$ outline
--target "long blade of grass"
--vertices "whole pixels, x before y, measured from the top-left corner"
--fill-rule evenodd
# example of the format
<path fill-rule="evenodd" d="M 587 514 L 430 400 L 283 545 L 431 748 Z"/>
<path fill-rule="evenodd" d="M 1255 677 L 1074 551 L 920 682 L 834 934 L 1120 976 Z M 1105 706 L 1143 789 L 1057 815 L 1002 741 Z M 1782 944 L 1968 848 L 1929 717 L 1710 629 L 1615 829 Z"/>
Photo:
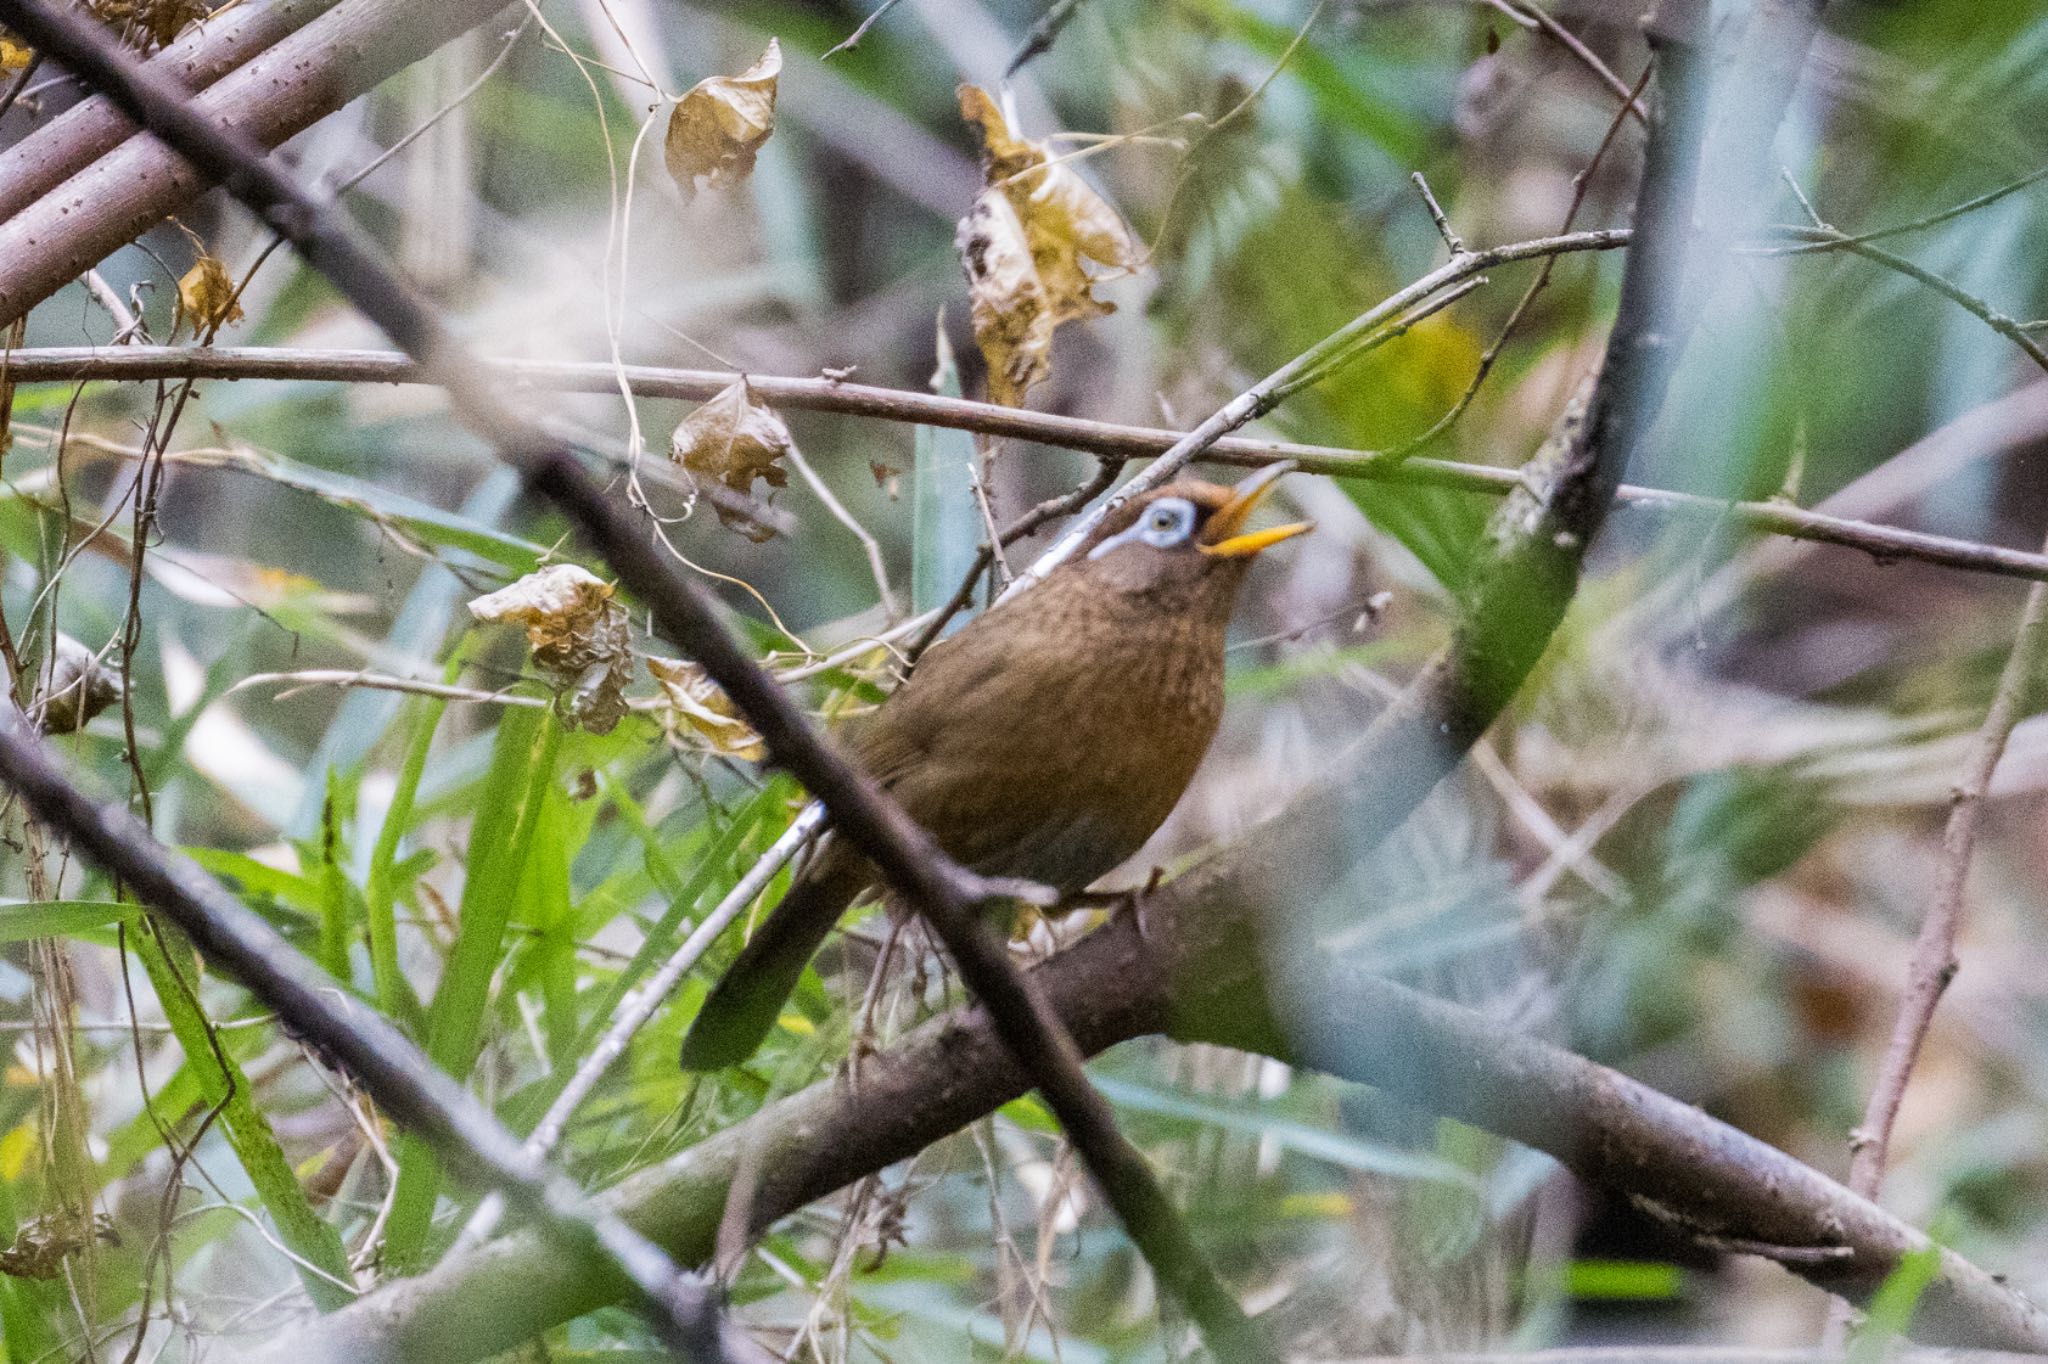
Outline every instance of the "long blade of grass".
<path fill-rule="evenodd" d="M 206 1103 L 221 1108 L 220 1121 L 229 1143 L 276 1228 L 280 1241 L 299 1259 L 295 1266 L 312 1302 L 322 1311 L 334 1310 L 354 1300 L 354 1279 L 338 1231 L 315 1212 L 265 1117 L 255 1105 L 249 1081 L 226 1046 L 220 1046 L 192 990 L 199 968 L 196 955 L 167 928 L 157 931 L 147 926 L 127 936 L 144 968 Z"/>
<path fill-rule="evenodd" d="M 428 1013 L 428 1055 L 451 1075 L 465 1076 L 476 1060 L 493 977 L 502 960 L 505 933 L 529 856 L 529 844 L 546 791 L 553 778 L 561 728 L 550 712 L 509 712 L 501 721 L 491 768 L 478 795 L 478 816 L 470 837 L 468 874 L 461 899 L 457 939 Z M 431 1146 L 411 1133 L 398 1143 L 399 1173 L 386 1228 L 385 1261 L 397 1273 L 412 1273 L 423 1265 L 441 1181 L 441 1165 Z"/>

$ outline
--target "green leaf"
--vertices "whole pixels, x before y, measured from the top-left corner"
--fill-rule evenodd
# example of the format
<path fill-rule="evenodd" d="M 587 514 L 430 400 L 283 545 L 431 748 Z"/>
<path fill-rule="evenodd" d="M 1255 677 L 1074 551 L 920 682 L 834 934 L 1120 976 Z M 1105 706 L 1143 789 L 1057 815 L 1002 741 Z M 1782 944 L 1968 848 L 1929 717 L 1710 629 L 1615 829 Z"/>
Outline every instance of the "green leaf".
<path fill-rule="evenodd" d="M 951 599 L 976 558 L 983 531 L 972 488 L 977 453 L 972 434 L 962 430 L 918 426 L 915 435 L 912 478 L 913 526 L 912 607 L 914 614 L 934 609 Z M 957 397 L 962 393 L 955 361 L 942 319 L 937 331 L 938 365 L 932 377 L 933 391 L 944 396 Z M 966 620 L 966 612 L 955 617 L 954 629 Z"/>
<path fill-rule="evenodd" d="M 409 1029 L 416 1038 L 426 1035 L 426 1015 L 401 967 L 397 948 L 396 895 L 393 870 L 398 846 L 410 824 L 414 803 L 433 740 L 447 703 L 443 698 L 419 698 L 415 708 L 413 726 L 394 791 L 372 852 L 365 885 L 365 917 L 374 989 L 380 1010 Z M 449 680 L 461 669 L 459 658 L 449 663 Z"/>
<path fill-rule="evenodd" d="M 138 906 L 125 902 L 89 900 L 32 901 L 0 899 L 0 943 L 24 942 L 39 938 L 65 936 L 133 920 L 140 911 Z"/>
<path fill-rule="evenodd" d="M 1659 1262 L 1583 1259 L 1571 1261 L 1567 1273 L 1567 1290 L 1573 1298 L 1587 1300 L 1649 1302 L 1675 1299 L 1683 1292 L 1684 1283 L 1683 1272 L 1678 1266 Z"/>
<path fill-rule="evenodd" d="M 509 711 L 501 721 L 491 767 L 477 798 L 477 816 L 468 845 L 469 869 L 460 903 L 458 936 L 428 1013 L 427 1054 L 450 1075 L 467 1076 L 478 1054 L 492 980 L 503 959 L 504 936 L 529 856 L 529 843 L 554 772 L 561 730 L 551 711 Z M 437 1152 L 415 1133 L 407 1133 L 398 1144 L 399 1172 L 385 1238 L 386 1262 L 398 1273 L 414 1273 L 423 1265 L 442 1178 Z"/>
<path fill-rule="evenodd" d="M 1906 1334 L 1924 1294 L 1940 1270 L 1941 1245 L 1931 1244 L 1901 1256 L 1898 1264 L 1870 1300 L 1862 1327 L 1849 1353 L 1850 1364 L 1877 1364 L 1889 1356 L 1891 1344 Z"/>
<path fill-rule="evenodd" d="M 1437 1156 L 1395 1148 L 1319 1128 L 1257 1108 L 1161 1090 L 1112 1077 L 1091 1076 L 1100 1092 L 1121 1108 L 1158 1117 L 1200 1123 L 1247 1136 L 1271 1140 L 1284 1148 L 1348 1169 L 1398 1178 L 1437 1181 L 1476 1190 L 1479 1182 L 1471 1172 Z"/>
<path fill-rule="evenodd" d="M 250 1082 L 225 1046 L 221 1046 L 194 993 L 200 970 L 197 955 L 181 940 L 147 926 L 127 936 L 147 974 L 206 1103 L 220 1109 L 220 1120 L 230 1145 L 276 1227 L 279 1239 L 304 1263 L 295 1266 L 312 1301 L 323 1311 L 332 1311 L 354 1300 L 353 1277 L 339 1234 L 312 1207 L 265 1117 L 254 1105 Z"/>

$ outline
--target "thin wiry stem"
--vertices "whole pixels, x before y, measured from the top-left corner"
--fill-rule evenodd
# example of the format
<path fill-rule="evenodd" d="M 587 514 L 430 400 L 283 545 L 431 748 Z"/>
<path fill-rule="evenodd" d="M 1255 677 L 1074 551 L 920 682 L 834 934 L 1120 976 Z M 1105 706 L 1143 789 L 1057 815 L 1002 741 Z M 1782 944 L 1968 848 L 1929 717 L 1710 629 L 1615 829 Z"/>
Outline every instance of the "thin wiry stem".
<path fill-rule="evenodd" d="M 1769 232 L 1821 247 L 1856 254 L 1915 280 L 1954 302 L 2016 345 L 2040 368 L 2048 372 L 2048 351 L 2030 333 L 2027 327 L 1942 275 L 1886 249 L 1869 244 L 1868 240 L 1849 235 L 1829 226 L 1782 225 L 1771 228 Z M 1769 248 L 1737 248 L 1745 254 L 1769 254 Z"/>
<path fill-rule="evenodd" d="M 873 533 L 851 514 L 792 442 L 784 456 L 834 518 L 856 537 L 863 548 L 885 617 L 891 624 L 895 623 L 898 612 L 881 547 Z"/>

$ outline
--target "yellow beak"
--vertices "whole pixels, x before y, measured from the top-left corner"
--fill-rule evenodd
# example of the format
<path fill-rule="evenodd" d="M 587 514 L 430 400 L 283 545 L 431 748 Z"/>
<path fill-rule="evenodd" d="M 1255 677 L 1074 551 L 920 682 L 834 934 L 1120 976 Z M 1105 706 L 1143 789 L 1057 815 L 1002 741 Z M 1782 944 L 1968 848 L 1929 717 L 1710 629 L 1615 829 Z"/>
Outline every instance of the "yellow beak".
<path fill-rule="evenodd" d="M 1283 461 L 1263 468 L 1237 484 L 1229 501 L 1211 515 L 1203 528 L 1203 542 L 1197 546 L 1205 554 L 1228 558 L 1251 556 L 1281 542 L 1314 529 L 1312 522 L 1297 522 L 1254 532 L 1242 532 L 1242 527 L 1253 511 L 1270 493 L 1277 480 L 1297 467 L 1292 461 Z"/>

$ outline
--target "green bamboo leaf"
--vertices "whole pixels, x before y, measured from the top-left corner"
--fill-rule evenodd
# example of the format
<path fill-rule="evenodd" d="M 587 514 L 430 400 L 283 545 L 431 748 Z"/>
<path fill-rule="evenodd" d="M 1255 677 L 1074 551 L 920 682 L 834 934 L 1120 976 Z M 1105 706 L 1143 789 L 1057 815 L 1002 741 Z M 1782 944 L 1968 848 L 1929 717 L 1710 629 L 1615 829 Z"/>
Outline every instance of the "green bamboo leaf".
<path fill-rule="evenodd" d="M 972 491 L 976 454 L 972 433 L 956 429 L 919 426 L 915 431 L 912 482 L 913 525 L 912 610 L 918 614 L 936 608 L 950 600 L 973 563 L 984 531 Z M 932 377 L 933 392 L 953 398 L 962 395 L 957 365 L 943 326 L 943 314 L 937 332 L 938 366 Z M 955 618 L 955 628 L 967 618 L 964 612 Z"/>
<path fill-rule="evenodd" d="M 365 923 L 369 944 L 373 986 L 380 1010 L 419 1038 L 426 1033 L 426 1014 L 399 963 L 393 869 L 399 844 L 411 822 L 414 804 L 435 734 L 448 703 L 442 698 L 418 698 L 414 712 L 415 718 L 396 785 L 373 849 L 365 883 Z M 461 665 L 459 660 L 450 662 L 447 678 L 452 681 Z"/>
<path fill-rule="evenodd" d="M 323 1311 L 332 1311 L 354 1300 L 354 1279 L 338 1231 L 315 1212 L 264 1116 L 254 1103 L 250 1083 L 230 1052 L 219 1046 L 192 989 L 198 978 L 198 958 L 184 942 L 146 927 L 128 935 L 197 1081 L 201 1099 L 221 1110 L 219 1123 L 282 1241 L 300 1261 L 295 1266 L 312 1301 Z"/>
<path fill-rule="evenodd" d="M 504 940 L 540 810 L 553 777 L 561 729 L 550 711 L 511 711 L 501 720 L 490 769 L 477 798 L 478 815 L 470 836 L 468 875 L 461 898 L 458 936 L 428 1013 L 427 1054 L 450 1075 L 467 1076 L 478 1054 L 492 980 L 503 958 Z M 398 1145 L 399 1172 L 385 1238 L 386 1261 L 398 1273 L 412 1273 L 423 1265 L 441 1180 L 441 1166 L 435 1150 L 416 1134 L 406 1133 Z"/>
<path fill-rule="evenodd" d="M 1472 1172 L 1434 1155 L 1398 1149 L 1316 1127 L 1263 1110 L 1154 1088 L 1111 1077 L 1092 1076 L 1098 1089 L 1121 1108 L 1154 1116 L 1204 1124 L 1254 1138 L 1271 1139 L 1284 1148 L 1348 1169 L 1398 1178 L 1435 1181 L 1477 1190 L 1480 1184 Z"/>
<path fill-rule="evenodd" d="M 140 911 L 136 905 L 114 901 L 80 900 L 31 901 L 0 898 L 0 943 L 24 942 L 38 938 L 66 936 L 133 920 Z"/>

